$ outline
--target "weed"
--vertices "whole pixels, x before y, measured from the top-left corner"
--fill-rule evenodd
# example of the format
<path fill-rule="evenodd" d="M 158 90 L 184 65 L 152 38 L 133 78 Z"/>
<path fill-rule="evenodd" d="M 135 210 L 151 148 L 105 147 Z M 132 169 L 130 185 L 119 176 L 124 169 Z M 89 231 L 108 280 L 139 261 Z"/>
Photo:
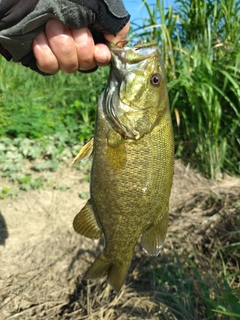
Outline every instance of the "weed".
<path fill-rule="evenodd" d="M 11 189 L 8 187 L 3 187 L 1 191 L 0 192 L 0 199 L 2 199 L 2 200 L 8 197 L 12 197 L 12 198 L 17 196 L 19 191 L 16 189 Z"/>
<path fill-rule="evenodd" d="M 68 136 L 64 134 L 58 133 L 49 137 L 44 137 L 34 140 L 27 138 L 17 138 L 13 139 L 7 138 L 0 138 L 0 167 L 2 176 L 15 183 L 20 190 L 28 191 L 29 190 L 42 188 L 48 179 L 45 177 L 32 178 L 32 174 L 34 171 L 39 173 L 44 172 L 48 173 L 54 171 L 62 165 L 62 163 L 70 163 L 75 156 L 80 147 L 76 140 L 70 142 Z M 6 188 L 0 190 L 0 198 L 4 198 L 17 195 L 16 191 L 9 190 Z M 84 171 L 89 170 L 89 163 L 79 164 L 79 168 Z"/>
<path fill-rule="evenodd" d="M 154 270 L 154 278 L 157 283 L 155 295 L 159 301 L 169 306 L 170 311 L 180 320 L 187 319 L 200 319 L 204 318 L 211 319 L 218 319 L 217 315 L 222 315 L 222 319 L 230 319 L 227 317 L 232 317 L 239 318 L 240 312 L 240 307 L 239 300 L 240 294 L 239 289 L 234 289 L 229 286 L 229 279 L 233 276 L 222 273 L 220 277 L 215 275 L 220 271 L 214 269 L 214 264 L 211 265 L 211 272 L 205 272 L 205 273 L 196 266 L 192 259 L 187 258 L 184 264 L 182 259 L 175 253 L 174 261 L 169 265 L 162 265 L 162 267 Z M 239 247 L 239 243 L 235 245 Z"/>
<path fill-rule="evenodd" d="M 81 192 L 80 194 L 79 192 L 79 197 L 82 199 L 88 199 L 90 195 L 89 196 L 89 192 Z"/>

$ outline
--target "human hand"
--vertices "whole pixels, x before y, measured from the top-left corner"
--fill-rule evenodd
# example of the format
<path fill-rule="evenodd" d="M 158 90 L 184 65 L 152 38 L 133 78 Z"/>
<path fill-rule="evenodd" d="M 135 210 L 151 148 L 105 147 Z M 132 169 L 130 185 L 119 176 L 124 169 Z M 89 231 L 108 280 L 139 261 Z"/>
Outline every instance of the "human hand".
<path fill-rule="evenodd" d="M 101 43 L 95 44 L 91 33 L 88 28 L 74 29 L 69 29 L 57 20 L 51 18 L 46 24 L 45 31 L 36 36 L 33 42 L 33 52 L 36 59 L 39 70 L 48 74 L 54 74 L 61 70 L 67 73 L 72 73 L 80 70 L 85 71 L 93 69 L 97 66 L 105 66 L 110 63 L 111 55 L 107 45 Z M 130 27 L 129 21 L 125 26 L 116 36 L 108 34 L 104 35 L 105 39 L 116 44 L 117 42 L 125 39 Z"/>

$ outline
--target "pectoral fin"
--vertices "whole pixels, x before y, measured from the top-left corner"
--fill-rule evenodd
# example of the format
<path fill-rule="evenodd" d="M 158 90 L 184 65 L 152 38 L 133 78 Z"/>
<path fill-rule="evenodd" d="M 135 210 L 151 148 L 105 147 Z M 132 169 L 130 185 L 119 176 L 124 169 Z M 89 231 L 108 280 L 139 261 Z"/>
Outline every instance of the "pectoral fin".
<path fill-rule="evenodd" d="M 94 138 L 93 138 L 85 144 L 82 148 L 78 154 L 74 159 L 71 165 L 72 165 L 78 161 L 80 161 L 84 159 L 87 159 L 92 154 L 93 150 L 93 148 Z"/>
<path fill-rule="evenodd" d="M 98 239 L 102 236 L 102 232 L 96 220 L 92 206 L 90 200 L 86 203 L 86 204 L 82 209 L 76 216 L 74 219 L 73 223 L 73 227 L 76 232 L 84 236 L 88 237 L 92 239 Z"/>
<path fill-rule="evenodd" d="M 106 159 L 107 161 L 111 166 L 114 171 L 118 173 L 122 171 L 125 167 L 126 163 L 126 150 L 124 140 L 121 136 L 121 135 L 114 131 L 115 132 L 110 132 L 108 135 L 108 143 L 106 149 Z"/>
<path fill-rule="evenodd" d="M 156 224 L 155 224 L 146 231 L 142 236 L 141 240 L 143 249 L 147 251 L 149 254 L 156 255 L 159 253 L 163 245 L 164 240 L 167 232 L 169 217 L 168 211 L 169 211 L 168 207 L 167 207 L 162 217 L 158 220 Z"/>

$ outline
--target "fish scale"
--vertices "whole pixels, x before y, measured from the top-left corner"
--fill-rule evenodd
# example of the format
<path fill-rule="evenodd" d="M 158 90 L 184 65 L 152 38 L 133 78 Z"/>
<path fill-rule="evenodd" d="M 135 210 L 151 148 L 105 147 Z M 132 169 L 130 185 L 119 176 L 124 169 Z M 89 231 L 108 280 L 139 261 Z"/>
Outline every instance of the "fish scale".
<path fill-rule="evenodd" d="M 172 182 L 174 150 L 173 135 L 168 98 L 165 72 L 156 42 L 128 48 L 121 48 L 111 45 L 112 63 L 108 86 L 99 98 L 93 146 L 93 159 L 90 184 L 90 198 L 87 204 L 76 216 L 73 223 L 74 229 L 79 233 L 91 238 L 98 238 L 103 234 L 105 239 L 105 248 L 85 274 L 86 278 L 96 278 L 107 276 L 108 281 L 116 291 L 120 290 L 130 266 L 135 246 L 140 236 L 143 248 L 151 254 L 159 254 L 168 228 L 168 207 Z M 89 155 L 89 147 L 84 149 Z"/>

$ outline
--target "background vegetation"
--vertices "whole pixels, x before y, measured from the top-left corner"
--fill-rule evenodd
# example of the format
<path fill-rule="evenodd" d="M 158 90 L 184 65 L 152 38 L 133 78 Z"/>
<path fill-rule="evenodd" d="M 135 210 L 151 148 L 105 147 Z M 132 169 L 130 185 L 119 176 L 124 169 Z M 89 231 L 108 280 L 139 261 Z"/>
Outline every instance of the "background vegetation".
<path fill-rule="evenodd" d="M 240 169 L 240 61 L 240 1 L 234 0 L 223 0 L 219 1 L 205 0 L 179 0 L 165 11 L 164 1 L 156 0 L 155 4 L 150 6 L 147 1 L 143 1 L 148 11 L 148 15 L 144 22 L 136 22 L 133 34 L 137 34 L 141 38 L 157 39 L 161 48 L 169 80 L 169 92 L 173 117 L 174 112 L 180 126 L 174 121 L 176 147 L 176 154 L 208 177 L 215 178 L 219 173 L 226 172 L 239 175 Z"/>
<path fill-rule="evenodd" d="M 108 68 L 101 68 L 93 74 L 75 74 L 69 75 L 61 73 L 51 77 L 43 77 L 17 64 L 7 62 L 0 57 L 0 164 L 1 176 L 6 177 L 17 186 L 13 190 L 6 187 L 0 186 L 0 199 L 16 195 L 22 190 L 37 189 L 49 184 L 49 179 L 47 172 L 55 171 L 63 163 L 69 165 L 79 151 L 81 144 L 92 137 L 94 128 L 95 114 L 98 98 L 106 85 L 108 74 Z M 39 175 L 33 178 L 32 173 Z M 84 167 L 79 163 L 79 169 Z"/>
<path fill-rule="evenodd" d="M 108 72 L 108 68 L 102 68 L 97 72 L 93 74 L 84 74 L 79 73 L 70 75 L 59 73 L 53 76 L 43 77 L 36 73 L 17 64 L 10 63 L 1 58 L 0 65 L 0 137 L 6 136 L 12 138 L 24 138 L 35 139 L 59 133 L 67 133 L 69 137 L 69 144 L 73 141 L 80 141 L 87 140 L 92 136 L 98 97 L 106 85 Z"/>
<path fill-rule="evenodd" d="M 173 7 L 166 8 L 164 1 L 156 0 L 155 4 L 150 6 L 147 1 L 143 1 L 148 13 L 146 19 L 142 21 L 133 21 L 132 26 L 131 39 L 133 44 L 138 39 L 155 39 L 159 42 L 169 79 L 168 83 L 175 134 L 176 148 L 176 155 L 208 177 L 214 178 L 225 172 L 232 174 L 239 174 L 240 168 L 240 54 L 239 48 L 240 44 L 240 0 L 205 1 L 201 0 L 178 0 Z M 88 140 L 92 136 L 98 96 L 105 86 L 108 72 L 107 68 L 101 68 L 94 74 L 84 74 L 66 75 L 60 73 L 52 77 L 43 77 L 15 64 L 8 63 L 1 58 L 0 63 L 0 137 L 25 138 L 36 139 L 56 133 L 64 133 L 69 137 L 68 144 L 74 144 L 78 141 Z"/>

